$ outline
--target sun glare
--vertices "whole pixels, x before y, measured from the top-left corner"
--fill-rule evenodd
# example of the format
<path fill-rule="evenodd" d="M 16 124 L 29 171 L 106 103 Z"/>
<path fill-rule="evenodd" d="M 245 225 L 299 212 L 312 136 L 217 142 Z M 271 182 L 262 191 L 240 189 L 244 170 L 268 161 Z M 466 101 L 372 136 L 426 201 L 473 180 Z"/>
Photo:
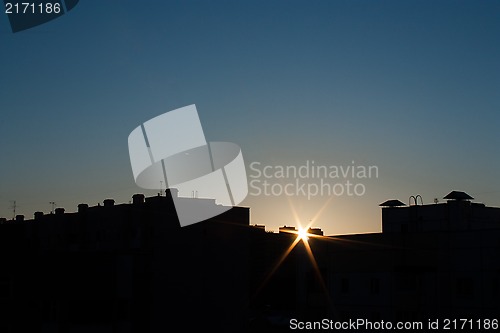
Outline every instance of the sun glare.
<path fill-rule="evenodd" d="M 303 228 L 299 228 L 298 231 L 298 238 L 302 240 L 303 241 L 307 241 L 308 239 L 308 235 L 307 230 Z"/>

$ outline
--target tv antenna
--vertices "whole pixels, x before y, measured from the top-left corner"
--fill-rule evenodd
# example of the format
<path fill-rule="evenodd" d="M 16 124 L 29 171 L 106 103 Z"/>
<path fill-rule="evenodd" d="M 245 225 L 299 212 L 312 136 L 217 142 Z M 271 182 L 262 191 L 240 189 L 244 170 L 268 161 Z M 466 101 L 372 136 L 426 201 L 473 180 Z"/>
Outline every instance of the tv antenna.
<path fill-rule="evenodd" d="M 54 201 L 52 201 L 48 203 L 51 204 L 51 214 L 54 214 L 54 211 L 56 204 Z"/>
<path fill-rule="evenodd" d="M 16 209 L 18 206 L 15 199 L 14 201 L 13 199 L 11 207 L 13 211 L 13 220 L 15 219 L 16 215 Z"/>

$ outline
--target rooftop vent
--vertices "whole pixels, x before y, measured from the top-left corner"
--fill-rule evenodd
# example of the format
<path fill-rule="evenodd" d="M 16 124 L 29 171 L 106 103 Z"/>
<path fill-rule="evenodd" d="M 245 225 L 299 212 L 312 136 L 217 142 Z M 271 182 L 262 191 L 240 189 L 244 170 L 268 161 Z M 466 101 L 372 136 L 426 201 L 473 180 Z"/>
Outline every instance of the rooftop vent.
<path fill-rule="evenodd" d="M 451 192 L 442 199 L 461 201 L 466 200 L 471 200 L 475 199 L 466 193 L 461 191 L 453 191 Z"/>
<path fill-rule="evenodd" d="M 282 227 L 279 227 L 279 231 L 280 233 L 285 232 L 297 232 L 297 229 L 295 227 L 291 226 L 286 226 L 286 225 Z"/>
<path fill-rule="evenodd" d="M 103 201 L 104 207 L 109 207 L 114 206 L 115 200 L 113 199 L 106 199 Z"/>
<path fill-rule="evenodd" d="M 178 197 L 178 192 L 180 191 L 176 188 L 170 188 L 165 190 L 166 196 L 170 196 L 170 197 L 174 198 Z"/>
<path fill-rule="evenodd" d="M 88 207 L 88 204 L 82 203 L 78 205 L 78 211 L 79 213 L 83 213 L 83 212 L 87 211 Z"/>
<path fill-rule="evenodd" d="M 133 200 L 133 204 L 140 204 L 144 203 L 145 196 L 143 195 L 145 194 L 134 194 L 132 198 Z"/>
<path fill-rule="evenodd" d="M 309 228 L 307 232 L 307 233 L 317 235 L 323 236 L 324 234 L 322 230 L 323 229 L 317 228 Z"/>
<path fill-rule="evenodd" d="M 393 200 L 388 200 L 380 204 L 379 206 L 384 207 L 395 207 L 404 206 L 406 205 L 402 202 L 396 199 L 391 199 Z"/>

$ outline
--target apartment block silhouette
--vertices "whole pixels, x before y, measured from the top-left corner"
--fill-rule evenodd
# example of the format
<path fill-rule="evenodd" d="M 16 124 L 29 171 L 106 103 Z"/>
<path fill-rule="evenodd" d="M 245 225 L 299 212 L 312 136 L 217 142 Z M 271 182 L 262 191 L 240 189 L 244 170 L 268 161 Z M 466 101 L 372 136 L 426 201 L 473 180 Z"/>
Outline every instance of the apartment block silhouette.
<path fill-rule="evenodd" d="M 0 332 L 161 332 L 169 331 L 272 332 L 290 331 L 290 321 L 342 321 L 363 319 L 375 322 L 420 322 L 425 326 L 432 319 L 451 319 L 494 320 L 500 311 L 500 208 L 483 205 L 464 192 L 454 191 L 443 197 L 447 201 L 424 204 L 420 198 L 412 197 L 407 204 L 393 198 L 381 204 L 382 232 L 352 235 L 324 235 L 320 228 L 309 228 L 307 240 L 299 239 L 297 227 L 284 225 L 278 232 L 267 232 L 265 226 L 251 224 L 249 207 L 235 207 L 216 217 L 187 227 L 179 227 L 171 196 L 177 192 L 168 190 L 165 195 L 146 197 L 141 194 L 134 195 L 131 203 L 117 204 L 110 198 L 93 207 L 81 203 L 74 213 L 57 207 L 52 215 L 36 212 L 31 220 L 20 216 L 12 220 L 0 219 L 0 309 L 3 319 L 0 323 Z M 215 204 L 215 200 L 187 198 L 197 204 Z"/>

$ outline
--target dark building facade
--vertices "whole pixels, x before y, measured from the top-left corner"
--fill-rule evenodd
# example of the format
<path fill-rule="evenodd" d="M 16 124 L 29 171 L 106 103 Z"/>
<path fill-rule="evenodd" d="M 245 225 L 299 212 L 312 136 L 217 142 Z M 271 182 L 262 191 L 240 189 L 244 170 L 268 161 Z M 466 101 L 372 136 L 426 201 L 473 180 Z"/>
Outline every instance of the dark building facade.
<path fill-rule="evenodd" d="M 134 195 L 132 203 L 115 205 L 112 199 L 104 200 L 103 205 L 91 207 L 81 203 L 76 213 L 67 213 L 61 208 L 56 209 L 54 214 L 35 213 L 34 219 L 28 220 L 20 217 L 13 221 L 3 220 L 0 226 L 0 256 L 2 263 L 0 274 L 0 312 L 2 316 L 0 332 L 165 332 L 177 327 L 185 331 L 212 329 L 222 332 L 242 331 L 246 320 L 248 301 L 248 248 L 243 231 L 249 226 L 249 208 L 236 207 L 212 219 L 181 228 L 178 222 L 170 193 L 165 196 L 145 197 L 141 194 Z"/>
<path fill-rule="evenodd" d="M 471 319 L 472 331 L 480 331 L 477 320 L 493 329 L 500 312 L 500 209 L 472 202 L 472 198 L 462 192 L 451 192 L 443 203 L 406 205 L 398 200 L 390 200 L 382 204 L 382 233 L 333 236 L 324 236 L 320 228 L 309 228 L 307 238 L 301 239 L 295 226 L 283 226 L 278 233 L 267 232 L 264 225 L 251 225 L 249 207 L 235 207 L 212 219 L 180 228 L 170 192 L 165 196 L 147 197 L 137 193 L 130 204 L 117 204 L 109 198 L 98 206 L 79 205 L 77 212 L 69 213 L 58 207 L 53 214 L 36 213 L 33 219 L 0 220 L 0 294 L 1 332 L 175 332 L 196 331 L 239 332 L 284 332 L 305 323 L 344 322 L 361 319 L 373 323 L 387 322 L 414 325 L 409 331 L 425 331 L 430 321 L 441 320 L 439 328 L 444 329 L 445 320 Z M 360 327 L 357 331 L 380 332 L 372 327 Z"/>
<path fill-rule="evenodd" d="M 261 254 L 253 254 L 261 258 L 265 256 L 263 252 L 275 248 L 272 257 L 274 261 L 266 264 L 272 276 L 267 283 L 270 290 L 262 295 L 261 302 L 266 305 L 265 323 L 269 330 L 286 331 L 301 326 L 290 324 L 300 322 L 304 325 L 317 323 L 320 328 L 332 329 L 328 325 L 321 327 L 324 319 L 342 323 L 360 320 L 372 325 L 357 327 L 358 331 L 369 332 L 380 332 L 380 322 L 389 322 L 393 329 L 400 323 L 406 331 L 447 331 L 457 329 L 470 332 L 489 331 L 499 328 L 500 301 L 500 208 L 472 202 L 473 198 L 463 192 L 454 191 L 444 197 L 447 201 L 442 203 L 424 204 L 415 199 L 414 204 L 406 205 L 398 200 L 390 200 L 381 205 L 383 233 L 331 236 L 321 236 L 310 233 L 307 242 L 300 241 L 282 262 L 280 257 L 294 241 L 293 227 L 287 226 L 280 229 L 281 233 L 266 235 Z M 438 323 L 431 329 L 427 325 Z M 273 268 L 279 263 L 280 269 Z"/>

